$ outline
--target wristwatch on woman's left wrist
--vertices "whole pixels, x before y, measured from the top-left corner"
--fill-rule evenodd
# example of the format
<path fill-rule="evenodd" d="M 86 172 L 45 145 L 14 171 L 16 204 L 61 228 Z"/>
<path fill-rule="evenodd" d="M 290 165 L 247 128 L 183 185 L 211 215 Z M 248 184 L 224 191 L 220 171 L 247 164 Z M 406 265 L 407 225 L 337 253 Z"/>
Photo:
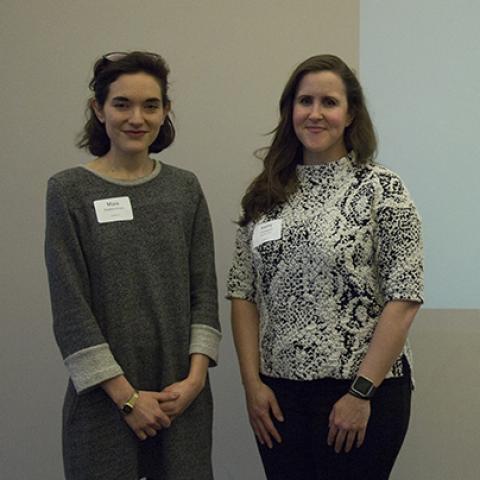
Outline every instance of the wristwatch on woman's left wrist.
<path fill-rule="evenodd" d="M 123 414 L 127 415 L 132 412 L 136 402 L 138 400 L 139 396 L 139 392 L 135 389 L 134 391 L 130 398 L 122 405 L 120 409 Z"/>
<path fill-rule="evenodd" d="M 351 385 L 349 391 L 350 394 L 358 398 L 366 400 L 370 400 L 374 395 L 376 388 L 372 381 L 364 376 L 358 375 L 354 380 Z"/>

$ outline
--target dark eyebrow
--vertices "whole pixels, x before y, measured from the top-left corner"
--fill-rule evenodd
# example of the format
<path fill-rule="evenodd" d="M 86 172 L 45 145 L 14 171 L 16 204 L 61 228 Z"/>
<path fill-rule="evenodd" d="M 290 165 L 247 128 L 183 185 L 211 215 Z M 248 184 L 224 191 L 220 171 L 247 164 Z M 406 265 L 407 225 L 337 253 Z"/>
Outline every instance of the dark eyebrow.
<path fill-rule="evenodd" d="M 117 96 L 117 97 L 112 98 L 112 101 L 122 101 L 126 102 L 130 101 L 130 99 L 126 97 L 121 96 Z M 152 102 L 161 103 L 162 100 L 160 98 L 156 97 L 152 97 L 145 100 L 145 102 Z"/>

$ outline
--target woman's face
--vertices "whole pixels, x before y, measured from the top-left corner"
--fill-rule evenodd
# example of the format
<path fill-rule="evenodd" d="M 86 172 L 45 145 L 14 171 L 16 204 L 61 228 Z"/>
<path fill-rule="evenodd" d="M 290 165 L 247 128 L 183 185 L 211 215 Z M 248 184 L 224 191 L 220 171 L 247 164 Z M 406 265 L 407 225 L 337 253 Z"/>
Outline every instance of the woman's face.
<path fill-rule="evenodd" d="M 127 157 L 148 156 L 148 148 L 155 140 L 168 112 L 163 106 L 161 88 L 157 80 L 152 76 L 143 72 L 131 74 L 123 74 L 110 84 L 109 93 L 102 108 L 94 100 L 93 107 L 100 122 L 104 123 L 106 131 L 111 143 L 109 154 Z"/>
<path fill-rule="evenodd" d="M 305 164 L 312 164 L 325 163 L 339 159 L 347 154 L 344 138 L 345 128 L 353 121 L 348 111 L 348 104 L 345 87 L 342 80 L 337 74 L 330 71 L 320 71 L 306 74 L 300 82 L 295 96 L 292 117 L 293 125 L 296 136 L 303 146 Z"/>

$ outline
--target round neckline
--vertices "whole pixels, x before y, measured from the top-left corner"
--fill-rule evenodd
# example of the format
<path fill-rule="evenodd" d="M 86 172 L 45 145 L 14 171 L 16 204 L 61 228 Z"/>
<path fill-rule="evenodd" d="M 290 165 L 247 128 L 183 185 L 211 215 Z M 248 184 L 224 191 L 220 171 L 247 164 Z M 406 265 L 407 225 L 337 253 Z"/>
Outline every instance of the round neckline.
<path fill-rule="evenodd" d="M 81 168 L 92 174 L 97 177 L 105 181 L 116 185 L 127 186 L 134 186 L 143 184 L 148 182 L 152 180 L 158 176 L 163 168 L 163 164 L 159 159 L 154 159 L 155 164 L 153 170 L 148 175 L 135 179 L 130 180 L 126 179 L 119 179 L 113 178 L 109 176 L 98 172 L 83 164 L 78 166 Z"/>

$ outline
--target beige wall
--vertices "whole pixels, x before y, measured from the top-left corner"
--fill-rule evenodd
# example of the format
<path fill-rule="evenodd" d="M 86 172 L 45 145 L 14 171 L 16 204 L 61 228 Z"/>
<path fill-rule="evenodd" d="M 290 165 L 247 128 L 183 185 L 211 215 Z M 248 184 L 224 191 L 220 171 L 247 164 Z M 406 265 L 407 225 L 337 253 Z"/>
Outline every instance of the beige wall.
<path fill-rule="evenodd" d="M 480 443 L 480 387 L 479 376 L 480 310 L 469 310 L 465 309 L 449 310 L 426 309 L 420 311 L 410 336 L 415 358 L 415 367 L 416 389 L 413 396 L 412 413 L 409 432 L 392 475 L 392 480 L 476 480 L 480 477 L 478 465 L 478 447 Z"/>
<path fill-rule="evenodd" d="M 88 157 L 73 148 L 74 134 L 81 129 L 89 75 L 94 58 L 107 51 L 149 49 L 162 53 L 171 65 L 172 94 L 178 132 L 176 144 L 161 156 L 165 161 L 197 172 L 209 201 L 215 229 L 218 274 L 221 295 L 232 250 L 235 217 L 242 192 L 259 167 L 251 152 L 269 141 L 264 135 L 275 126 L 278 98 L 289 73 L 297 63 L 311 55 L 328 51 L 339 55 L 355 67 L 358 63 L 358 2 L 330 0 L 142 0 L 41 0 L 34 2 L 3 0 L 0 5 L 0 31 L 2 82 L 0 96 L 2 109 L 0 133 L 3 174 L 0 178 L 2 326 L 0 340 L 0 366 L 2 383 L 0 425 L 0 471 L 2 478 L 61 480 L 60 433 L 60 414 L 66 375 L 52 337 L 47 287 L 43 264 L 44 192 L 46 179 L 55 172 L 83 161 Z M 220 302 L 225 335 L 221 353 L 221 365 L 212 373 L 216 406 L 215 429 L 215 466 L 218 480 L 262 478 L 260 465 L 244 412 L 244 402 L 230 335 L 227 301 Z"/>

